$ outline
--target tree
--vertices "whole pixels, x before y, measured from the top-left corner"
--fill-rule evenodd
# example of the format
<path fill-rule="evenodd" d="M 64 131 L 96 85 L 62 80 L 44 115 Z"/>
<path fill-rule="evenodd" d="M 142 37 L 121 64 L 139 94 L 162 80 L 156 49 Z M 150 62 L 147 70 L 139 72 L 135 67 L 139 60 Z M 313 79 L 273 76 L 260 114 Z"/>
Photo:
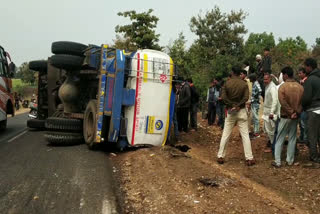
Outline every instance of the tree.
<path fill-rule="evenodd" d="M 316 46 L 320 46 L 320 37 L 318 38 L 316 38 Z"/>
<path fill-rule="evenodd" d="M 282 67 L 289 65 L 290 66 L 296 69 L 302 64 L 305 59 L 309 54 L 306 42 L 299 36 L 298 36 L 294 39 L 290 37 L 285 39 L 279 38 L 279 42 L 273 50 L 271 54 L 273 58 L 274 62 L 273 69 L 279 70 L 275 72 L 278 73 Z"/>
<path fill-rule="evenodd" d="M 176 40 L 173 41 L 173 43 L 168 45 L 167 48 L 168 55 L 171 57 L 175 65 L 178 67 L 179 75 L 184 77 L 188 77 L 189 75 L 189 74 L 186 67 L 186 42 L 185 37 L 182 32 L 181 32 Z"/>
<path fill-rule="evenodd" d="M 299 36 L 298 36 L 294 39 L 290 37 L 284 40 L 281 38 L 280 37 L 279 42 L 276 47 L 276 48 L 282 52 L 284 56 L 290 58 L 294 57 L 300 52 L 308 51 L 307 50 L 307 45 L 305 41 Z"/>
<path fill-rule="evenodd" d="M 243 58 L 243 37 L 247 31 L 243 23 L 244 20 L 247 15 L 244 11 L 232 11 L 227 14 L 220 11 L 219 7 L 215 6 L 212 10 L 207 12 L 204 16 L 200 15 L 191 18 L 190 25 L 191 31 L 196 34 L 198 38 L 194 42 L 191 46 L 186 55 L 186 67 L 194 81 L 195 85 L 199 88 L 200 93 L 205 96 L 208 83 L 216 76 L 225 77 L 230 73 L 232 66 L 239 63 Z"/>
<path fill-rule="evenodd" d="M 146 12 L 138 13 L 135 10 L 123 12 L 119 12 L 118 15 L 126 18 L 129 17 L 131 21 L 131 24 L 121 26 L 117 25 L 115 29 L 116 33 L 120 33 L 124 35 L 123 36 L 125 43 L 128 43 L 128 48 L 132 48 L 143 49 L 148 48 L 153 49 L 160 50 L 162 49 L 158 44 L 159 39 L 160 35 L 155 33 L 155 29 L 159 20 L 159 18 L 151 14 L 154 10 L 150 9 Z"/>
<path fill-rule="evenodd" d="M 274 37 L 272 33 L 268 33 L 265 32 L 261 33 L 251 33 L 245 43 L 244 48 L 244 57 L 247 62 L 249 62 L 251 68 L 255 66 L 255 58 L 257 54 L 262 54 L 264 49 L 265 48 L 269 48 L 271 49 L 275 47 L 275 41 Z"/>
<path fill-rule="evenodd" d="M 36 72 L 30 69 L 29 68 L 29 64 L 28 62 L 24 62 L 19 68 L 17 75 L 20 77 L 23 82 L 28 83 L 32 85 L 34 84 L 36 80 L 35 75 Z"/>
<path fill-rule="evenodd" d="M 319 62 L 320 60 L 320 38 L 316 38 L 316 42 L 314 46 L 313 47 L 312 52 L 312 56 L 318 60 Z"/>
<path fill-rule="evenodd" d="M 191 18 L 190 27 L 192 32 L 194 32 L 198 37 L 197 41 L 204 49 L 208 58 L 212 58 L 218 54 L 227 55 L 238 55 L 242 53 L 243 43 L 243 36 L 247 31 L 243 23 L 244 19 L 248 15 L 241 10 L 237 12 L 232 10 L 230 14 L 222 13 L 217 5 L 212 10 L 206 13 L 204 17 L 200 15 Z"/>
<path fill-rule="evenodd" d="M 135 50 L 139 49 L 134 45 L 131 42 L 129 38 L 125 38 L 119 35 L 116 35 L 116 38 L 117 39 L 113 40 L 114 44 L 110 46 L 117 49 L 131 50 Z"/>

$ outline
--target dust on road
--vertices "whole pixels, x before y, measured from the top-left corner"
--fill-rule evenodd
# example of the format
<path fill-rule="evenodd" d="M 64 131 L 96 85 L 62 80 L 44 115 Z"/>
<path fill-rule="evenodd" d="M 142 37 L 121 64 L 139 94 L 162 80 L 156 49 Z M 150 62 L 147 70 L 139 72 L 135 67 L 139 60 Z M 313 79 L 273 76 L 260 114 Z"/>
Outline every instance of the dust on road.
<path fill-rule="evenodd" d="M 249 168 L 245 164 L 242 145 L 238 131 L 234 130 L 227 148 L 227 156 L 225 165 L 217 165 L 216 156 L 218 150 L 221 134 L 221 129 L 215 126 L 207 127 L 206 122 L 202 120 L 198 132 L 191 132 L 182 136 L 182 144 L 190 147 L 190 151 L 182 152 L 170 146 L 166 146 L 162 148 L 146 148 L 135 151 L 110 156 L 117 166 L 118 175 L 121 183 L 121 191 L 125 194 L 121 205 L 124 213 L 259 213 L 319 213 L 320 195 L 320 170 L 304 168 L 302 164 L 307 162 L 308 155 L 306 150 L 301 150 L 295 166 L 276 169 L 271 166 L 272 156 L 263 152 L 267 140 L 264 136 L 252 141 L 253 151 L 258 164 Z M 215 185 L 203 184 L 203 180 L 209 181 Z"/>

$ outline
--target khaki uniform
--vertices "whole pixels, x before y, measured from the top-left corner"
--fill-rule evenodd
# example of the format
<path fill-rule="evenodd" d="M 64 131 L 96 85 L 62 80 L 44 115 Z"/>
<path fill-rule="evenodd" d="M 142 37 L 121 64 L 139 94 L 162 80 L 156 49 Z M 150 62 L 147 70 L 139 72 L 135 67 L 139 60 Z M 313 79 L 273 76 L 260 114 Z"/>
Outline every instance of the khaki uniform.
<path fill-rule="evenodd" d="M 226 118 L 218 154 L 218 158 L 224 158 L 226 154 L 226 144 L 228 143 L 232 130 L 235 125 L 238 125 L 240 133 L 242 138 L 245 156 L 246 160 L 252 160 L 253 158 L 250 139 L 249 140 L 248 125 L 248 115 L 246 110 L 245 105 L 249 98 L 249 91 L 247 83 L 242 80 L 238 77 L 233 77 L 226 82 L 225 86 L 222 91 L 222 98 L 228 109 L 229 110 Z M 234 107 L 240 107 L 240 111 L 230 112 L 230 109 Z"/>

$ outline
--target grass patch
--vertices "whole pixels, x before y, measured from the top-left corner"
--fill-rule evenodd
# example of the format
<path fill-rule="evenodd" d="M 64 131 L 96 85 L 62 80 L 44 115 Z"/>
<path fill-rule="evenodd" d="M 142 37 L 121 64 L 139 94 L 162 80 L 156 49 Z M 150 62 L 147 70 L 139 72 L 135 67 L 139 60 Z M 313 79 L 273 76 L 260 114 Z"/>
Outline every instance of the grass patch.
<path fill-rule="evenodd" d="M 23 82 L 21 79 L 12 79 L 13 92 L 17 92 L 17 93 L 22 95 L 22 97 L 30 97 L 36 90 L 37 86 L 35 85 L 31 85 L 28 83 Z"/>

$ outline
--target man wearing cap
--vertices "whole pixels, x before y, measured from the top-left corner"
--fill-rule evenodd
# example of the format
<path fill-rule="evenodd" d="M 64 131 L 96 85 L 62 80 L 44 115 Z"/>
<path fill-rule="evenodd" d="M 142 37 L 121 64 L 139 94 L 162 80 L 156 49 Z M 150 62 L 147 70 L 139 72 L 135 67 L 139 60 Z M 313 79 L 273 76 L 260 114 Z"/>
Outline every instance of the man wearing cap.
<path fill-rule="evenodd" d="M 262 66 L 262 56 L 259 54 L 257 54 L 256 57 L 256 61 L 257 65 L 256 74 L 259 74 L 260 70 L 261 72 Z"/>
<path fill-rule="evenodd" d="M 257 80 L 260 86 L 262 91 L 261 90 L 261 95 L 264 99 L 265 86 L 264 88 L 263 78 L 264 80 L 263 64 L 262 56 L 259 53 L 256 57 L 257 66 L 256 75 Z"/>

